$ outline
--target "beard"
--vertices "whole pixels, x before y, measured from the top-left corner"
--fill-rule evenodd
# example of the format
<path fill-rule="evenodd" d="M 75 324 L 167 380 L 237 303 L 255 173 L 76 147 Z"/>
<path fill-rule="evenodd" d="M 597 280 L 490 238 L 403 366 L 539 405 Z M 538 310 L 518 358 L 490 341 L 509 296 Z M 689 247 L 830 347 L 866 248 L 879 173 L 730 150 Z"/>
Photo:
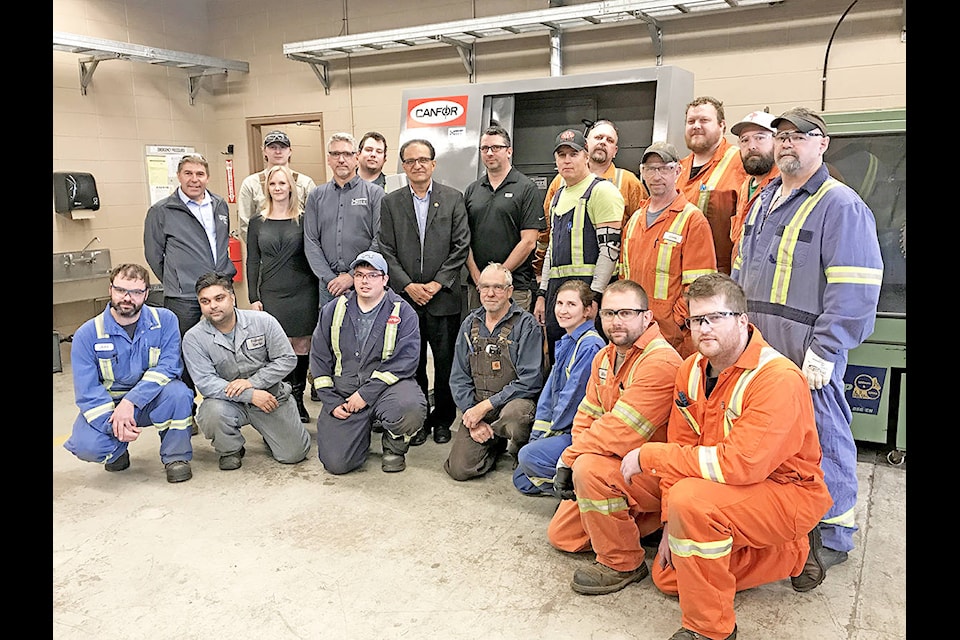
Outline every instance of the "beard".
<path fill-rule="evenodd" d="M 695 142 L 692 136 L 686 137 L 685 142 L 688 149 L 696 154 L 705 153 L 715 148 L 719 142 L 722 135 L 721 133 L 714 137 L 707 133 L 703 133 Z"/>
<path fill-rule="evenodd" d="M 772 153 L 768 155 L 758 154 L 752 155 L 743 160 L 743 167 L 748 175 L 757 176 L 763 176 L 770 172 L 774 165 L 774 158 Z"/>
<path fill-rule="evenodd" d="M 112 310 L 116 311 L 117 315 L 124 318 L 130 318 L 135 316 L 142 310 L 143 303 L 138 304 L 134 302 L 130 303 L 128 308 L 126 311 L 121 305 L 124 303 L 117 303 L 111 300 L 110 305 Z"/>
<path fill-rule="evenodd" d="M 600 164 L 606 163 L 608 159 L 609 155 L 607 151 L 603 148 L 599 148 L 594 150 L 590 156 L 590 159 L 594 162 Z"/>
<path fill-rule="evenodd" d="M 799 173 L 802 166 L 800 160 L 796 156 L 790 155 L 784 155 L 777 159 L 777 164 L 782 174 L 792 175 Z"/>

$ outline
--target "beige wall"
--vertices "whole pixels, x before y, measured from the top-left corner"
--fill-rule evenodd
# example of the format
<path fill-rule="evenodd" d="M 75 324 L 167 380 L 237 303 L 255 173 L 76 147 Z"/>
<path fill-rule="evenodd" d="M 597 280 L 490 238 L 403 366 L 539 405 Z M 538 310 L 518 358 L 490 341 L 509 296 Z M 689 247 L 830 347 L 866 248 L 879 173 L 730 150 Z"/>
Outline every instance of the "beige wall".
<path fill-rule="evenodd" d="M 54 0 L 53 30 L 249 62 L 250 72 L 203 78 L 194 106 L 189 104 L 187 73 L 178 69 L 114 60 L 99 63 L 85 97 L 80 92 L 77 54 L 53 53 L 53 171 L 82 171 L 94 174 L 102 205 L 91 220 L 72 220 L 53 212 L 53 252 L 77 250 L 97 235 L 115 263 L 143 261 L 142 224 L 148 204 L 144 158 L 146 144 L 192 145 L 211 162 L 211 191 L 226 194 L 224 150 L 233 143 L 236 186 L 251 171 L 246 119 L 321 112 L 323 125 L 297 134 L 315 137 L 322 150 L 322 138 L 336 131 L 380 130 L 389 140 L 388 174 L 395 171 L 401 95 L 404 88 L 462 84 L 469 81 L 455 49 L 444 47 L 335 60 L 331 65 L 332 85 L 328 96 L 309 65 L 284 58 L 283 43 L 548 8 L 548 0 L 279 0 Z M 768 107 L 774 114 L 797 104 L 821 110 L 822 69 L 829 38 L 850 0 L 787 0 L 781 5 L 663 21 L 663 62 L 694 73 L 696 95 L 713 95 L 725 101 L 728 126 L 752 109 Z M 842 22 L 830 47 L 825 108 L 829 112 L 906 106 L 906 44 L 901 39 L 904 0 L 860 0 Z M 568 32 L 563 40 L 563 72 L 568 75 L 656 65 L 655 49 L 644 24 Z M 550 76 L 547 36 L 531 36 L 477 45 L 476 83 Z M 54 306 L 54 328 L 66 336 L 103 307 L 104 300 Z M 238 301 L 246 307 L 245 284 L 238 282 Z M 318 183 L 326 178 L 318 170 L 311 174 Z M 296 147 L 291 165 L 298 169 Z M 230 205 L 235 226 L 237 206 Z"/>

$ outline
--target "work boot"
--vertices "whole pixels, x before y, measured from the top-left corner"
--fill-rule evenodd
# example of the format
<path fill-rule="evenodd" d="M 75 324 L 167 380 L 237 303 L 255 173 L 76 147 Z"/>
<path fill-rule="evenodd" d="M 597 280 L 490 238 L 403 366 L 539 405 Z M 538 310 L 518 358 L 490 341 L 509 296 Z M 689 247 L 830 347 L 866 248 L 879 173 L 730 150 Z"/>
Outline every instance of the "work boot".
<path fill-rule="evenodd" d="M 383 453 L 381 468 L 383 472 L 388 473 L 401 472 L 405 470 L 405 457 L 403 454 Z"/>
<path fill-rule="evenodd" d="M 220 457 L 219 462 L 219 468 L 222 470 L 234 470 L 240 468 L 242 464 L 242 459 L 245 454 L 245 448 L 242 446 L 240 450 L 231 454 L 228 454 Z"/>
<path fill-rule="evenodd" d="M 429 435 L 431 430 L 429 426 L 425 423 L 423 427 L 415 434 L 410 441 L 409 446 L 419 446 L 425 443 Z"/>
<path fill-rule="evenodd" d="M 818 525 L 814 527 L 808 534 L 809 540 L 809 552 L 801 573 L 797 576 L 791 578 L 791 582 L 795 591 L 802 592 L 810 591 L 820 585 L 825 578 L 827 566 L 824 562 L 822 540 Z"/>
<path fill-rule="evenodd" d="M 621 572 L 595 561 L 591 566 L 576 570 L 571 585 L 572 589 L 578 593 L 588 595 L 600 595 L 612 593 L 620 590 L 632 582 L 641 580 L 650 574 L 645 562 L 632 571 Z"/>
<path fill-rule="evenodd" d="M 190 462 L 186 461 L 174 461 L 165 464 L 166 479 L 170 483 L 177 483 L 186 481 L 192 478 L 192 471 Z"/>
<path fill-rule="evenodd" d="M 676 632 L 669 640 L 710 640 L 708 637 L 685 628 L 682 628 Z M 735 624 L 734 629 L 730 635 L 725 638 L 725 640 L 736 640 L 737 634 L 737 628 Z"/>
<path fill-rule="evenodd" d="M 129 451 L 125 450 L 118 458 L 109 462 L 105 463 L 104 467 L 107 472 L 116 472 L 126 470 L 130 465 Z"/>

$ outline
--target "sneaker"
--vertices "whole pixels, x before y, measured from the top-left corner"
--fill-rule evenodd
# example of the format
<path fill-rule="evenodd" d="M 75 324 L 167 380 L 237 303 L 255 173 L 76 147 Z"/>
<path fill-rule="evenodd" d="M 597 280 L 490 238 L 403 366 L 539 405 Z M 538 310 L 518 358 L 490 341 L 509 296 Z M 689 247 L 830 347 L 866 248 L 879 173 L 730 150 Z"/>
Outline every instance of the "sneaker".
<path fill-rule="evenodd" d="M 571 585 L 572 589 L 578 593 L 588 595 L 600 595 L 612 593 L 620 590 L 632 582 L 641 580 L 649 575 L 649 570 L 644 562 L 634 570 L 622 572 L 608 567 L 596 561 L 590 566 L 576 570 Z"/>
<path fill-rule="evenodd" d="M 708 637 L 685 628 L 682 628 L 676 632 L 669 640 L 710 640 Z M 736 640 L 737 634 L 737 628 L 735 624 L 734 629 L 730 635 L 725 638 L 725 640 Z"/>
<path fill-rule="evenodd" d="M 190 463 L 187 461 L 174 461 L 165 464 L 166 478 L 169 483 L 176 483 L 186 481 L 192 478 L 192 471 Z"/>
<path fill-rule="evenodd" d="M 382 459 L 382 471 L 387 473 L 400 472 L 405 471 L 405 456 L 402 454 L 384 453 Z"/>
<path fill-rule="evenodd" d="M 242 464 L 242 459 L 245 454 L 245 448 L 241 446 L 241 449 L 234 453 L 221 456 L 219 460 L 219 466 L 220 470 L 234 470 L 240 468 Z"/>
<path fill-rule="evenodd" d="M 112 472 L 122 471 L 130 467 L 130 462 L 129 451 L 125 450 L 118 458 L 104 464 L 105 471 Z"/>
<path fill-rule="evenodd" d="M 800 574 L 791 578 L 793 589 L 798 592 L 807 592 L 819 586 L 825 578 L 827 567 L 824 563 L 822 540 L 818 525 L 809 532 L 809 550 L 807 558 Z"/>

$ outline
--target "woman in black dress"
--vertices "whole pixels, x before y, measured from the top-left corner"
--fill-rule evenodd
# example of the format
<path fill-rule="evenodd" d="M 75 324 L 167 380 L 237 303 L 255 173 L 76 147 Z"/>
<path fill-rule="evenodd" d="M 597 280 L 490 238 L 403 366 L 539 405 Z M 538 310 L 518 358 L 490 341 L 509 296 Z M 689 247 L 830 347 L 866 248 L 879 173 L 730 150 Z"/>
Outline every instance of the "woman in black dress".
<path fill-rule="evenodd" d="M 295 183 L 289 167 L 277 165 L 269 170 L 265 178 L 267 195 L 264 210 L 249 221 L 246 264 L 249 281 L 249 297 L 252 309 L 265 311 L 277 318 L 289 339 L 298 359 L 296 367 L 286 379 L 291 385 L 302 423 L 308 423 L 311 419 L 304 405 L 303 396 L 307 381 L 311 337 L 318 320 L 319 306 L 319 282 L 309 266 L 305 253 L 302 226 L 302 211 L 294 191 Z"/>

